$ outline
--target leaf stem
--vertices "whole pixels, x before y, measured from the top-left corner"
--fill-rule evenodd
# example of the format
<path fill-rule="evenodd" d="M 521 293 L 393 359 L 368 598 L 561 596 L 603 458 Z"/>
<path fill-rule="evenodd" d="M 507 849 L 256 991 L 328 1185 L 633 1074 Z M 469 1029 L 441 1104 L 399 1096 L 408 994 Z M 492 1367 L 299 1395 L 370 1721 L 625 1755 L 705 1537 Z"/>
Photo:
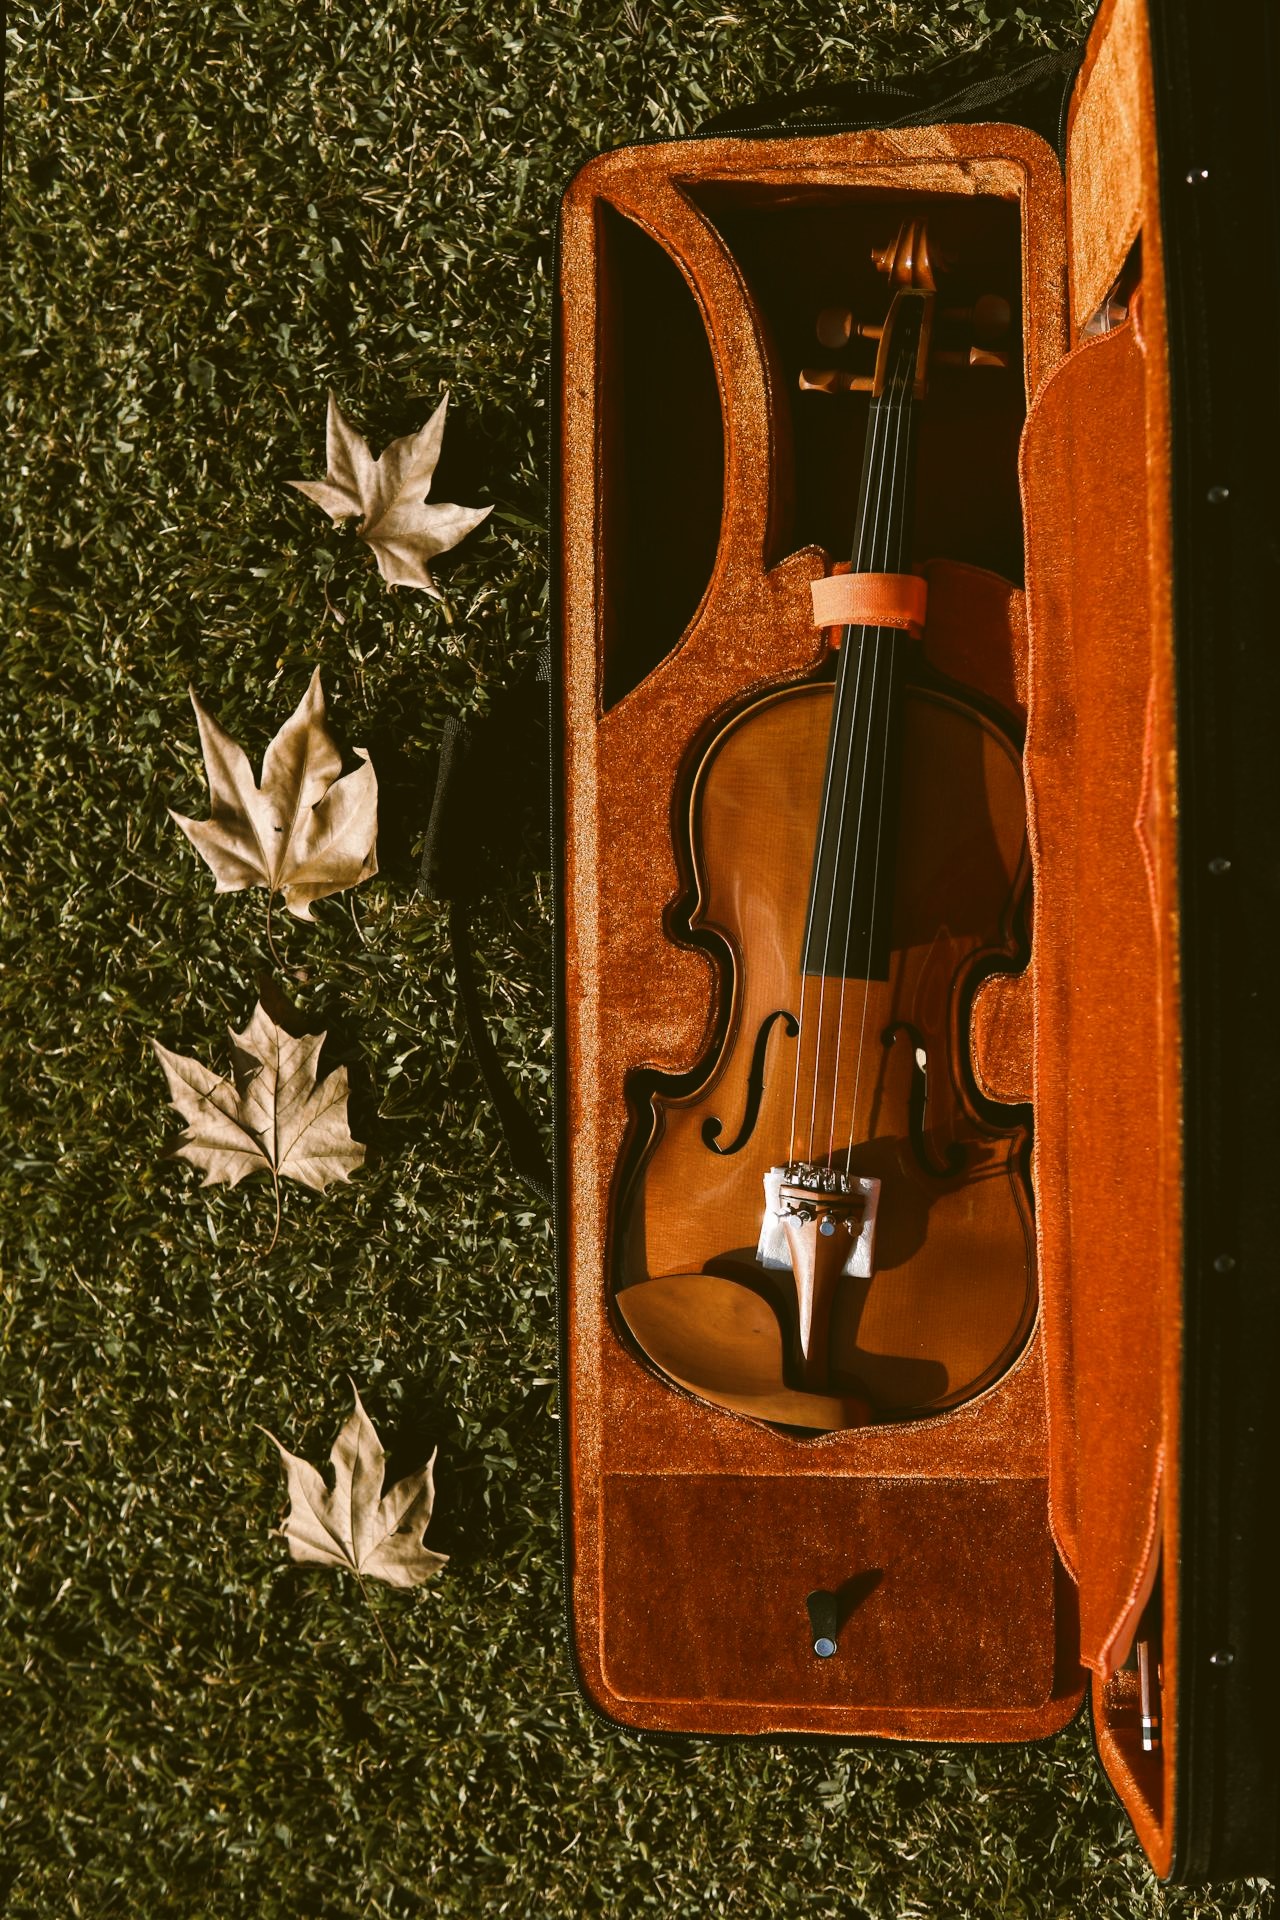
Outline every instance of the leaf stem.
<path fill-rule="evenodd" d="M 376 1630 L 391 1661 L 393 1667 L 398 1668 L 398 1658 L 383 1630 L 359 1569 L 354 1568 L 356 1578 Z"/>
<path fill-rule="evenodd" d="M 329 591 L 329 575 L 325 575 L 323 582 L 324 597 L 328 611 L 338 625 L 344 625 L 346 621 L 346 615 L 333 605 Z"/>
<path fill-rule="evenodd" d="M 273 959 L 278 969 L 284 973 L 284 964 L 274 942 L 272 931 L 272 906 L 275 895 L 275 890 L 269 890 L 266 914 L 266 937 L 268 946 Z"/>
<path fill-rule="evenodd" d="M 275 1220 L 272 1238 L 266 1250 L 265 1258 L 272 1253 L 277 1243 L 281 1225 L 281 1192 L 279 1175 L 274 1163 L 270 1169 L 272 1175 L 275 1205 Z"/>

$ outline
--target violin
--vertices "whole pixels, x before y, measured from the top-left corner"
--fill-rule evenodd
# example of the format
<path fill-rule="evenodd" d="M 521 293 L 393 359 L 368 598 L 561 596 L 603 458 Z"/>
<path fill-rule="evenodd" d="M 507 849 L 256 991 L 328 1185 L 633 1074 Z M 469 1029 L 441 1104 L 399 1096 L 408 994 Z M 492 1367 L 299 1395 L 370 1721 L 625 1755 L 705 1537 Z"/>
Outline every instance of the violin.
<path fill-rule="evenodd" d="M 812 678 L 759 693 L 720 724 L 696 757 L 676 813 L 692 893 L 680 915 L 680 935 L 714 950 L 722 983 L 716 1041 L 692 1075 L 634 1082 L 635 1148 L 620 1191 L 614 1299 L 623 1329 L 652 1366 L 689 1393 L 767 1422 L 812 1433 L 940 1413 L 978 1395 L 1012 1365 L 1032 1327 L 1037 1303 L 1027 1110 L 994 1105 L 979 1092 L 969 1054 L 972 995 L 990 973 L 1021 968 L 1030 875 L 1019 737 L 1013 719 L 929 667 L 921 643 L 924 583 L 909 572 L 918 420 L 937 359 L 1000 367 L 1007 358 L 989 347 L 935 354 L 938 290 L 924 220 L 910 218 L 875 259 L 892 286 L 884 322 L 852 330 L 848 316 L 823 314 L 818 335 L 831 345 L 854 334 L 877 341 L 874 374 L 801 374 L 808 389 L 871 392 L 849 574 L 821 583 L 840 622 L 841 643 Z"/>

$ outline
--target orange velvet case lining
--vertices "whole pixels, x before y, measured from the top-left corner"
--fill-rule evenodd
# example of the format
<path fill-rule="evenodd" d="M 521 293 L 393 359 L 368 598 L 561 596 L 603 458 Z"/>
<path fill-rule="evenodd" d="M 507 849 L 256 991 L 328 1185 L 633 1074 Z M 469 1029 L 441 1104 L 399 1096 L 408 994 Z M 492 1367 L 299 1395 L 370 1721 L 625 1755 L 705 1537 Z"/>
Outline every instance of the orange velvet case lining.
<path fill-rule="evenodd" d="M 1072 1715 L 1091 1669 L 1101 1752 L 1158 1871 L 1167 1867 L 1177 1733 L 1171 1653 L 1166 1652 L 1163 1750 L 1142 1755 L 1130 1676 L 1119 1672 L 1158 1544 L 1176 1566 L 1179 1129 L 1170 630 L 1167 590 L 1167 395 L 1144 13 L 1127 0 L 1101 14 L 1077 91 L 1065 198 L 1055 155 L 1025 129 L 991 124 L 771 140 L 719 139 L 614 152 L 585 167 L 565 197 L 561 253 L 564 954 L 568 1184 L 565 1232 L 572 1614 L 577 1661 L 588 1696 L 623 1725 L 655 1730 L 1011 1741 L 1050 1734 Z M 672 805 L 707 729 L 748 691 L 805 676 L 821 657 L 809 586 L 829 569 L 792 470 L 788 381 L 759 234 L 833 233 L 846 217 L 893 226 L 898 208 L 938 195 L 995 259 L 1006 214 L 1020 271 L 1027 417 L 1016 456 L 1017 421 L 953 418 L 932 458 L 938 473 L 968 445 L 993 498 L 1020 472 L 1026 595 L 971 561 L 1000 557 L 996 520 L 964 529 L 965 559 L 930 564 L 925 653 L 939 668 L 1027 718 L 1026 769 L 1036 905 L 1031 967 L 979 991 L 971 1038 L 978 1084 L 993 1099 L 1034 1101 L 1040 1317 L 1011 1371 L 975 1401 L 937 1417 L 804 1439 L 695 1399 L 652 1371 L 628 1345 L 611 1310 L 611 1230 L 620 1169 L 635 1119 L 627 1088 L 638 1069 L 688 1072 L 705 1056 L 715 1025 L 718 979 L 706 954 L 668 937 L 669 913 L 681 894 Z M 718 523 L 702 544 L 678 501 L 646 603 L 622 557 L 620 436 L 631 251 L 648 244 L 676 266 L 709 346 L 724 454 L 696 461 L 699 343 L 671 352 L 697 485 L 723 491 Z M 1078 340 L 1141 235 L 1144 283 L 1136 318 L 1110 335 Z M 841 1592 L 847 1618 L 837 1659 L 816 1661 L 804 1635 L 804 1598 L 815 1587 Z M 961 613 L 976 592 L 994 615 L 980 656 Z M 1165 1581 L 1165 1649 L 1174 1647 L 1173 1580 Z M 652 635 L 627 624 L 636 601 L 652 607 Z"/>

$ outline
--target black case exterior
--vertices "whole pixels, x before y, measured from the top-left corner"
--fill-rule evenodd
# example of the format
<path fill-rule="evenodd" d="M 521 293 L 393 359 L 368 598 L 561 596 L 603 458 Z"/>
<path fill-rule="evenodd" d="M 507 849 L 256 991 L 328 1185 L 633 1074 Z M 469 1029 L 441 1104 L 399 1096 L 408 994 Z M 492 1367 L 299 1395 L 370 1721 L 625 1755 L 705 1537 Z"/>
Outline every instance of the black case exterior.
<path fill-rule="evenodd" d="M 1150 6 L 1171 363 L 1173 579 L 1178 714 L 1185 1128 L 1184 1348 L 1177 1791 L 1173 1880 L 1274 1875 L 1280 1865 L 1280 1770 L 1275 1756 L 1280 1689 L 1280 1600 L 1277 1596 L 1280 1457 L 1280 1170 L 1277 1166 L 1276 1088 L 1280 1088 L 1280 1002 L 1276 934 L 1280 919 L 1280 642 L 1274 605 L 1280 557 L 1273 464 L 1279 435 L 1280 149 L 1276 135 L 1279 17 L 1266 0 L 1237 0 L 1227 7 L 1161 6 Z"/>

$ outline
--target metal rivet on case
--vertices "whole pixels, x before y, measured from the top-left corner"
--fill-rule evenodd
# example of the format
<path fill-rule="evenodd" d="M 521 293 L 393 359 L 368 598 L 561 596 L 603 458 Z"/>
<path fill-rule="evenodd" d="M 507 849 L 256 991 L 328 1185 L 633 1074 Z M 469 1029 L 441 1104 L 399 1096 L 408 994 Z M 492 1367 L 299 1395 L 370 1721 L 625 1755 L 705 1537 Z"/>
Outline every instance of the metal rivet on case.
<path fill-rule="evenodd" d="M 1225 485 L 1215 484 L 1208 489 L 1206 496 L 1208 503 L 1215 506 L 1225 504 L 1229 499 L 1229 490 Z"/>
<path fill-rule="evenodd" d="M 1222 1274 L 1228 1273 L 1234 1270 L 1236 1262 L 1233 1256 L 1224 1253 L 1218 1255 L 1214 1260 L 1213 1264 L 1216 1271 Z"/>
<path fill-rule="evenodd" d="M 837 1637 L 839 1622 L 839 1602 L 836 1593 L 818 1589 L 807 1596 L 806 1605 L 811 1630 L 813 1652 L 820 1659 L 830 1659 L 837 1651 Z"/>
<path fill-rule="evenodd" d="M 1221 1648 L 1213 1652 L 1209 1657 L 1210 1663 L 1216 1667 L 1223 1668 L 1229 1667 L 1234 1661 L 1234 1651 L 1230 1648 Z"/>
<path fill-rule="evenodd" d="M 1208 861 L 1208 871 L 1215 876 L 1221 876 L 1229 871 L 1231 864 L 1230 859 L 1224 856 L 1215 856 Z"/>

